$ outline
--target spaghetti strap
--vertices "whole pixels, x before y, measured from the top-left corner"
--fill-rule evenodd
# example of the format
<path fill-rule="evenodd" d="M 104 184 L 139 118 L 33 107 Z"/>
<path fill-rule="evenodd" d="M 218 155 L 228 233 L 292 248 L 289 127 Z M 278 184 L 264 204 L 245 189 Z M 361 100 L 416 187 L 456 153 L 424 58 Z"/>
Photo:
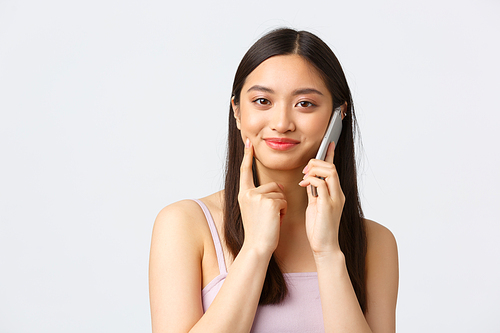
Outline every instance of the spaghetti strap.
<path fill-rule="evenodd" d="M 227 272 L 223 253 L 222 246 L 220 240 L 214 221 L 210 212 L 207 206 L 201 201 L 197 199 L 193 199 L 193 201 L 197 202 L 202 209 L 204 213 L 209 226 L 212 237 L 214 243 L 219 269 L 220 274 L 226 274 Z"/>

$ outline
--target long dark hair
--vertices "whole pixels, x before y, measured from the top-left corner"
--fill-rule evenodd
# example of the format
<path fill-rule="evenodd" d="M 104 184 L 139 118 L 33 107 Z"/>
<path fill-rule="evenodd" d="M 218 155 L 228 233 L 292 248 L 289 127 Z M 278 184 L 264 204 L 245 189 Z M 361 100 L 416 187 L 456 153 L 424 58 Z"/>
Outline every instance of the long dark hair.
<path fill-rule="evenodd" d="M 345 202 L 339 228 L 339 243 L 346 260 L 347 269 L 361 308 L 365 313 L 366 307 L 365 270 L 366 238 L 362 211 L 358 194 L 354 142 L 356 122 L 351 94 L 343 71 L 335 55 L 323 41 L 312 33 L 283 28 L 271 32 L 259 39 L 245 54 L 236 72 L 232 92 L 235 104 L 239 104 L 241 90 L 248 75 L 261 63 L 272 56 L 296 54 L 301 56 L 318 69 L 332 97 L 334 108 L 347 102 L 346 115 L 343 121 L 343 129 L 336 147 L 334 161 L 345 197 Z M 226 163 L 224 213 L 224 233 L 226 245 L 235 258 L 239 252 L 244 242 L 244 232 L 238 200 L 240 167 L 244 153 L 244 146 L 234 118 L 232 106 L 230 104 L 227 159 Z M 286 283 L 274 254 L 270 260 L 259 304 L 276 304 L 282 302 L 287 293 Z M 254 184 L 259 185 L 254 163 Z"/>

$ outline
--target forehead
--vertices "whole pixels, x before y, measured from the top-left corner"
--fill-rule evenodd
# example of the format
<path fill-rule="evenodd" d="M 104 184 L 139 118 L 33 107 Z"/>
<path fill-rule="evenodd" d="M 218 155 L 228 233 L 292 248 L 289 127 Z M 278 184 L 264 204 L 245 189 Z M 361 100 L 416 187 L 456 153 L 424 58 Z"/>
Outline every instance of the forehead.
<path fill-rule="evenodd" d="M 275 91 L 284 93 L 294 91 L 303 88 L 313 88 L 318 90 L 326 96 L 329 92 L 325 84 L 323 79 L 317 69 L 301 56 L 297 55 L 281 55 L 271 57 L 263 62 L 252 71 L 248 76 L 243 87 L 243 93 L 250 87 L 257 84 L 270 88 Z"/>

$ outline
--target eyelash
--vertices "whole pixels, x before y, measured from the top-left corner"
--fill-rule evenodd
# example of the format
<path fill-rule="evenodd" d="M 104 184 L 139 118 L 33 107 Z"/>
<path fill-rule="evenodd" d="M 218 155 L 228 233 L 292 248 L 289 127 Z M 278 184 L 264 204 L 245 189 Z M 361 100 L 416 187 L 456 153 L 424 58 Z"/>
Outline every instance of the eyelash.
<path fill-rule="evenodd" d="M 316 105 L 311 102 L 307 101 L 301 101 L 299 102 L 295 105 L 299 105 L 302 107 L 313 107 Z M 301 105 L 302 103 L 306 103 L 309 105 L 305 106 Z"/>
<path fill-rule="evenodd" d="M 271 104 L 270 101 L 265 98 L 258 98 L 253 101 L 253 103 L 260 105 L 269 105 Z M 301 101 L 297 103 L 296 106 L 300 106 L 304 108 L 317 106 L 316 105 L 309 101 Z M 306 106 L 302 105 L 306 102 Z"/>
<path fill-rule="evenodd" d="M 258 98 L 253 101 L 253 102 L 259 105 L 269 105 L 270 103 L 270 101 L 265 98 Z"/>

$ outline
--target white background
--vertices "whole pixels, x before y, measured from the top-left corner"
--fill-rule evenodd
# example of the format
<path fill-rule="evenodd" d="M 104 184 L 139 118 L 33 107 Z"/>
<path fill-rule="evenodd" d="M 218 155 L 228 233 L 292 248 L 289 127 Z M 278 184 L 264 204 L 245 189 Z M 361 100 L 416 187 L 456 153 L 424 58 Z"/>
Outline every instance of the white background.
<path fill-rule="evenodd" d="M 398 332 L 499 332 L 500 324 L 498 313 L 500 233 L 498 211 L 500 176 L 499 142 L 500 2 L 495 0 L 457 1 L 277 1 L 217 2 L 115 1 L 0 1 L 0 8 L 0 332 L 148 332 L 150 327 L 147 272 L 151 230 L 156 213 L 164 206 L 181 199 L 202 197 L 221 189 L 230 90 L 237 65 L 248 48 L 264 33 L 281 25 L 312 31 L 329 44 L 341 61 L 352 89 L 362 136 L 360 155 L 360 187 L 366 216 L 389 227 L 397 238 L 400 254 L 400 289 L 398 305 Z"/>

